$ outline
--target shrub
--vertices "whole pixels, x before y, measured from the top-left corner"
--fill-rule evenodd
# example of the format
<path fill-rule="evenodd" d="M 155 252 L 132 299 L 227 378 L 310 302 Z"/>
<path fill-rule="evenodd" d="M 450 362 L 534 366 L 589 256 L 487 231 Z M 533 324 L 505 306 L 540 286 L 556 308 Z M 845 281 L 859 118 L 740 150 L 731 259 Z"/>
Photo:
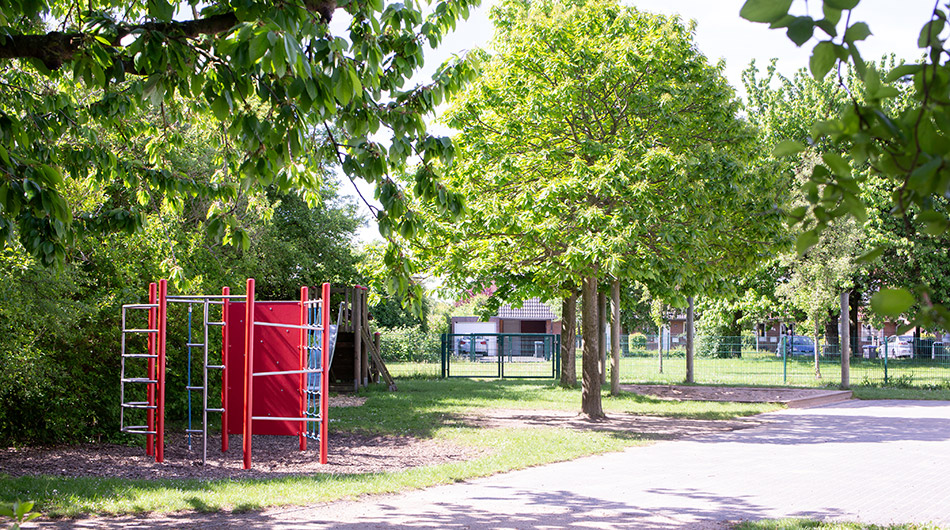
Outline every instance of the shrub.
<path fill-rule="evenodd" d="M 743 337 L 712 335 L 701 335 L 696 337 L 696 352 L 698 356 L 705 357 L 713 357 L 722 358 L 741 357 L 743 342 Z"/>
<path fill-rule="evenodd" d="M 626 343 L 621 339 L 622 350 L 623 356 L 638 355 L 643 355 L 647 342 L 647 337 L 642 333 L 637 332 L 626 336 Z"/>
<path fill-rule="evenodd" d="M 402 362 L 418 362 L 437 363 L 440 359 L 441 339 L 438 334 L 424 332 L 415 327 L 392 327 L 390 328 L 380 328 L 380 343 L 381 355 L 385 361 Z"/>

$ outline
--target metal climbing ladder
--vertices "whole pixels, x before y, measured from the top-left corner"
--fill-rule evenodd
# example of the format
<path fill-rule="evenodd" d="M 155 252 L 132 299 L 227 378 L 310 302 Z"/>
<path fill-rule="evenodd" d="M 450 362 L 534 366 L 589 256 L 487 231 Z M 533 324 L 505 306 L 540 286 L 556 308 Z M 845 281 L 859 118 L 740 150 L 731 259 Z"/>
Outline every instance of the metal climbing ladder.
<path fill-rule="evenodd" d="M 223 358 L 223 352 L 227 350 L 227 333 L 225 329 L 228 321 L 229 302 L 233 300 L 243 300 L 247 297 L 240 295 L 230 295 L 229 287 L 224 287 L 220 296 L 202 295 L 177 295 L 166 298 L 168 303 L 181 303 L 188 304 L 188 337 L 186 345 L 188 353 L 186 390 L 188 405 L 188 425 L 187 429 L 189 448 L 191 450 L 191 435 L 200 435 L 202 442 L 202 463 L 207 463 L 208 430 L 209 428 L 208 413 L 221 413 L 222 431 L 227 432 L 227 421 L 226 406 L 228 394 L 227 381 L 227 368 Z M 220 371 L 222 383 L 221 407 L 209 407 L 209 375 L 210 371 Z M 222 347 L 219 353 L 220 359 L 218 363 L 212 364 L 210 352 L 211 328 L 222 328 Z M 200 386 L 192 384 L 193 363 L 192 352 L 196 348 L 201 350 L 202 365 L 202 377 Z M 194 392 L 201 392 L 201 428 L 194 428 L 193 421 L 192 401 Z M 196 342 L 193 334 L 192 320 L 195 306 L 201 306 L 202 327 L 201 342 Z M 220 306 L 220 320 L 212 320 L 211 306 Z M 227 450 L 227 435 L 222 435 L 222 452 Z"/>
<path fill-rule="evenodd" d="M 326 433 L 321 429 L 325 424 L 319 420 L 325 415 L 322 406 L 323 402 L 324 376 L 328 385 L 328 371 L 323 368 L 331 366 L 342 315 L 342 303 L 336 325 L 328 325 L 329 314 L 325 323 L 323 319 L 324 300 L 320 299 L 306 302 L 307 314 L 307 323 L 313 327 L 307 330 L 306 345 L 307 368 L 314 371 L 307 375 L 307 383 L 305 387 L 306 402 L 305 415 L 309 420 L 306 424 L 305 437 L 320 443 L 321 453 L 326 453 L 325 447 Z M 321 328 L 328 330 L 327 334 L 313 324 L 319 322 Z M 329 349 L 327 357 L 323 357 L 323 351 Z M 323 340 L 326 335 L 329 341 L 325 344 Z"/>
<path fill-rule="evenodd" d="M 128 433 L 146 435 L 146 455 L 154 455 L 157 462 L 163 462 L 164 430 L 165 352 L 167 283 L 165 279 L 157 283 L 151 283 L 149 287 L 149 302 L 145 304 L 131 304 L 123 305 L 121 311 L 122 332 L 121 337 L 120 381 L 120 431 Z M 128 338 L 137 334 L 147 334 L 147 353 L 129 353 Z M 147 324 L 145 328 L 130 327 L 129 311 L 147 310 Z M 145 424 L 127 424 L 127 410 L 146 410 Z M 145 359 L 147 364 L 144 368 L 145 375 L 130 376 L 130 362 Z M 141 386 L 144 385 L 145 400 L 141 400 L 142 393 L 128 392 L 130 386 Z M 134 393 L 139 399 L 127 397 Z"/>
<path fill-rule="evenodd" d="M 228 304 L 232 299 L 245 300 L 245 295 L 230 295 L 229 288 L 225 287 L 220 296 L 190 295 L 167 296 L 167 279 L 150 284 L 148 304 L 127 304 L 122 306 L 122 320 L 120 390 L 121 399 L 120 432 L 146 435 L 146 455 L 154 455 L 157 462 L 164 461 L 164 438 L 167 310 L 170 303 L 188 303 L 189 322 L 187 384 L 189 449 L 191 435 L 196 434 L 202 437 L 202 463 L 207 462 L 208 413 L 222 413 L 222 432 L 227 433 L 227 416 L 225 412 L 228 390 L 227 384 L 222 384 L 222 407 L 209 407 L 209 371 L 222 371 L 222 383 L 226 383 L 227 369 L 223 360 L 218 364 L 210 363 L 210 329 L 217 327 L 222 328 L 222 353 L 227 349 Z M 202 385 L 192 385 L 192 351 L 195 347 L 202 349 Z M 147 353 L 129 352 L 128 338 L 137 334 L 147 334 Z M 202 313 L 202 340 L 195 342 L 192 332 L 193 307 L 200 304 Z M 200 429 L 193 428 L 192 399 L 194 392 L 201 392 L 202 412 Z M 148 310 L 147 326 L 143 328 L 130 327 L 130 311 Z M 128 424 L 127 410 L 146 410 L 145 424 Z M 211 306 L 222 306 L 220 320 L 211 320 Z M 137 369 L 130 365 L 133 360 L 147 360 L 147 367 Z M 143 392 L 134 392 L 131 387 L 145 385 L 145 399 L 141 399 Z M 228 449 L 228 439 L 225 433 L 222 437 L 222 452 Z"/>

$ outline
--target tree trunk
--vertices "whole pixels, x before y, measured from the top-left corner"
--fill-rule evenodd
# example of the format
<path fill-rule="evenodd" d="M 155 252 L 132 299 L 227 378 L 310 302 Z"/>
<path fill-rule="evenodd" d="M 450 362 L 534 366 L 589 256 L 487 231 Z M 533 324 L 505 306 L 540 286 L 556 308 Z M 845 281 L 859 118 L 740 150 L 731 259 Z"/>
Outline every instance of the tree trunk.
<path fill-rule="evenodd" d="M 686 383 L 694 383 L 694 302 L 693 297 L 688 297 L 688 302 L 686 328 Z"/>
<path fill-rule="evenodd" d="M 736 309 L 732 314 L 732 317 L 730 325 L 730 333 L 734 338 L 732 342 L 730 354 L 731 357 L 741 358 L 742 354 L 742 328 L 740 321 L 743 317 L 744 312 L 740 309 Z"/>
<path fill-rule="evenodd" d="M 560 382 L 561 386 L 569 387 L 573 387 L 577 384 L 576 375 L 576 338 L 575 334 L 576 326 L 577 293 L 572 286 L 571 294 L 562 301 L 561 353 L 561 375 Z"/>
<path fill-rule="evenodd" d="M 598 347 L 600 363 L 600 370 L 601 384 L 605 384 L 607 380 L 606 336 L 607 327 L 606 326 L 607 317 L 606 296 L 604 292 L 598 292 L 597 298 L 598 308 Z"/>
<path fill-rule="evenodd" d="M 611 303 L 612 309 L 611 332 L 611 352 L 612 356 L 611 375 L 611 395 L 618 396 L 620 391 L 620 287 L 620 280 L 614 279 L 611 285 Z"/>
<path fill-rule="evenodd" d="M 850 388 L 850 360 L 851 340 L 843 340 L 841 348 L 841 388 L 846 389 Z M 841 329 L 840 336 L 850 338 L 851 334 L 849 330 L 850 319 L 848 318 L 849 306 L 849 292 L 846 291 L 841 294 L 840 305 L 841 319 L 840 317 Z"/>
<path fill-rule="evenodd" d="M 825 338 L 826 344 L 839 344 L 839 348 L 840 350 L 839 329 L 839 315 L 833 311 L 829 310 L 829 319 L 825 326 Z"/>
<path fill-rule="evenodd" d="M 599 357 L 598 334 L 599 322 L 597 307 L 597 279 L 594 275 L 584 279 L 582 294 L 582 312 L 583 326 L 582 331 L 583 341 L 582 364 L 582 412 L 592 419 L 599 419 L 604 417 L 601 400 L 601 376 L 599 372 Z"/>

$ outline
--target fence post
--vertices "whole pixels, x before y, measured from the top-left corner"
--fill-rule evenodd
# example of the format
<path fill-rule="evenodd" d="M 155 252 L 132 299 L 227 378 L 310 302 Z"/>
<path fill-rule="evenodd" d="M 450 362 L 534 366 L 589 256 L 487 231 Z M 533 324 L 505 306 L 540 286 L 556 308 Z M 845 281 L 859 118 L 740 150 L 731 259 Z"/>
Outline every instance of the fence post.
<path fill-rule="evenodd" d="M 885 336 L 884 347 L 884 384 L 886 385 L 888 381 L 888 342 Z"/>
<path fill-rule="evenodd" d="M 850 350 L 851 342 L 849 312 L 849 291 L 843 291 L 840 297 L 840 313 L 839 322 L 840 330 L 839 335 L 841 338 L 840 342 L 841 368 L 841 388 L 846 389 L 850 388 Z"/>
<path fill-rule="evenodd" d="M 440 354 L 441 366 L 441 377 L 446 379 L 447 347 L 446 349 L 447 340 L 447 334 L 441 334 Z"/>
<path fill-rule="evenodd" d="M 504 378 L 504 356 L 499 351 L 498 360 L 498 378 Z M 509 349 L 508 347 L 509 358 L 510 360 L 511 351 L 513 348 L 513 337 L 509 337 Z M 520 340 L 519 343 L 520 346 Z"/>
<path fill-rule="evenodd" d="M 780 347 L 781 347 L 783 362 L 783 384 L 787 384 L 787 336 L 782 335 L 781 340 Z"/>
<path fill-rule="evenodd" d="M 694 383 L 694 305 L 693 296 L 688 297 L 687 318 L 686 324 L 687 328 L 686 347 L 686 383 Z"/>

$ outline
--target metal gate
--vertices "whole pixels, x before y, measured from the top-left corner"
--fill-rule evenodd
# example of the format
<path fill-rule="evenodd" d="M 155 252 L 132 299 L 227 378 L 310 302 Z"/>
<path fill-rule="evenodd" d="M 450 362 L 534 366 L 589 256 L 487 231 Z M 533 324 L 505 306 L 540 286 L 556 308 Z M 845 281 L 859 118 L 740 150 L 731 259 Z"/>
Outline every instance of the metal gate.
<path fill-rule="evenodd" d="M 487 334 L 442 334 L 441 339 L 441 372 L 443 378 L 454 377 L 483 378 L 557 378 L 560 367 L 560 334 L 524 333 L 489 333 Z"/>

